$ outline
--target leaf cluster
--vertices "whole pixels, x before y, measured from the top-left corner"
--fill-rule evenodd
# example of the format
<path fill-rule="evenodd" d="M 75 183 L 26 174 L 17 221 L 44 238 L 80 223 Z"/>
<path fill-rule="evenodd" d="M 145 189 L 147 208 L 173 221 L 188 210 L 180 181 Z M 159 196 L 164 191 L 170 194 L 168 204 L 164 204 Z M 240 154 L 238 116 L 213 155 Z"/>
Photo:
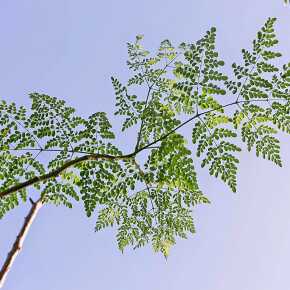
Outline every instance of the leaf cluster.
<path fill-rule="evenodd" d="M 30 109 L 0 101 L 0 219 L 8 211 L 35 195 L 28 186 L 33 185 L 45 203 L 72 207 L 74 202 L 82 202 L 87 216 L 97 215 L 95 231 L 111 226 L 117 227 L 117 243 L 122 252 L 126 246 L 131 245 L 135 248 L 151 243 L 154 249 L 163 253 L 166 258 L 177 237 L 186 238 L 188 233 L 195 233 L 195 228 L 192 213 L 196 205 L 210 202 L 199 187 L 196 169 L 198 165 L 208 168 L 209 173 L 228 185 L 234 193 L 237 189 L 237 177 L 240 152 L 244 144 L 249 151 L 254 150 L 259 155 L 282 167 L 278 131 L 290 134 L 290 62 L 279 68 L 274 61 L 282 55 L 274 49 L 277 41 L 274 29 L 275 18 L 269 18 L 258 33 L 250 50 L 242 50 L 242 64 L 232 63 L 232 74 L 225 74 L 223 61 L 216 50 L 216 29 L 212 28 L 199 40 L 194 43 L 183 43 L 176 47 L 168 40 L 162 41 L 156 53 L 151 53 L 142 46 L 143 35 L 138 35 L 134 43 L 128 43 L 128 66 L 132 74 L 126 84 L 112 76 L 112 82 L 116 97 L 116 114 L 121 120 L 124 139 L 129 128 L 134 128 L 136 133 L 135 145 L 128 148 L 129 154 L 123 154 L 116 144 L 114 131 L 109 120 L 104 112 L 97 112 L 86 118 L 81 117 L 61 99 L 37 93 L 30 94 L 32 105 Z M 177 131 L 187 125 L 191 127 L 191 138 Z"/>

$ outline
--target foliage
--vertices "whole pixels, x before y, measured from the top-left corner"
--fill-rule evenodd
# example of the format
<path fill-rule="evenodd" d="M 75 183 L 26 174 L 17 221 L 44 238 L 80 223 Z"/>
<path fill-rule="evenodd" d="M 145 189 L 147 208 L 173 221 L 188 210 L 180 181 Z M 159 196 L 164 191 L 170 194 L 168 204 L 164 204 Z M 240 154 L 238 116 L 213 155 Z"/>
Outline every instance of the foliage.
<path fill-rule="evenodd" d="M 32 106 L 30 110 L 0 101 L 0 165 L 0 217 L 23 201 L 36 194 L 29 189 L 32 185 L 40 192 L 44 202 L 72 207 L 74 201 L 83 202 L 87 216 L 97 213 L 96 231 L 109 226 L 116 226 L 118 246 L 122 251 L 128 245 L 139 247 L 151 242 L 155 251 L 161 251 L 167 258 L 171 246 L 175 243 L 177 237 L 185 238 L 187 234 L 195 232 L 192 211 L 196 204 L 210 203 L 199 187 L 195 168 L 198 162 L 193 160 L 193 153 L 197 156 L 202 167 L 208 167 L 209 173 L 222 180 L 235 192 L 237 186 L 238 154 L 242 149 L 241 139 L 249 151 L 255 150 L 257 156 L 261 156 L 282 167 L 279 142 L 276 136 L 278 130 L 290 134 L 290 63 L 278 68 L 276 60 L 282 55 L 273 49 L 277 42 L 273 27 L 275 19 L 270 17 L 258 33 L 251 50 L 242 50 L 242 64 L 232 63 L 232 73 L 225 73 L 224 64 L 215 47 L 216 29 L 212 28 L 196 43 L 183 43 L 175 48 L 168 39 L 162 42 L 156 54 L 151 54 L 141 46 L 143 35 L 137 35 L 135 43 L 128 43 L 128 65 L 133 74 L 125 85 L 113 76 L 112 81 L 116 96 L 116 115 L 121 116 L 124 135 L 129 128 L 136 128 L 136 143 L 132 144 L 130 154 L 123 154 L 114 141 L 115 136 L 105 112 L 94 113 L 86 119 L 76 115 L 75 110 L 57 98 L 37 93 L 31 93 Z M 187 144 L 187 138 L 177 130 L 188 124 L 192 127 L 192 144 Z M 145 91 L 145 97 L 137 95 L 141 88 Z M 45 163 L 40 161 L 39 155 L 44 156 Z"/>

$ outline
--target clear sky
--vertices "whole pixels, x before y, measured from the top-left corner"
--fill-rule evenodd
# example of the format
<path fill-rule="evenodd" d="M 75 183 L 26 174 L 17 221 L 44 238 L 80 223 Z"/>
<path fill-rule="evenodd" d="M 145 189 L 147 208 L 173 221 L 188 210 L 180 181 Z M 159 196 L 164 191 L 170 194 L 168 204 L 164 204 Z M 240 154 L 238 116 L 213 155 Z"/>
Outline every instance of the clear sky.
<path fill-rule="evenodd" d="M 148 290 L 171 290 L 175 289 L 212 290 L 290 290 L 290 167 L 289 136 L 281 135 L 284 168 L 279 168 L 246 152 L 242 154 L 238 182 L 238 194 L 233 194 L 220 182 L 209 176 L 206 170 L 199 170 L 201 188 L 210 198 L 213 204 L 199 207 L 194 211 L 197 233 L 186 240 L 178 241 L 167 261 L 159 254 L 154 254 L 150 246 L 135 251 L 128 249 L 122 255 L 118 250 L 112 229 L 94 234 L 94 217 L 87 219 L 82 208 L 76 207 L 72 210 L 47 206 L 41 210 L 25 242 L 24 247 L 8 277 L 4 290 Z M 278 18 L 277 28 L 284 62 L 290 61 L 290 7 L 285 7 L 282 0 L 202 0 L 198 1 L 190 0 L 103 1 L 87 0 L 51 0 L 47 1 L 33 0 L 0 0 L 0 96 L 8 101 L 15 101 L 20 104 L 29 105 L 28 93 L 35 91 L 63 98 L 82 115 L 86 116 L 96 111 L 106 111 L 112 117 L 114 97 L 109 76 L 114 75 L 125 81 L 128 74 L 126 66 L 126 42 L 134 40 L 136 34 L 144 34 L 146 47 L 155 49 L 161 40 L 168 38 L 175 43 L 195 41 L 211 26 L 217 26 L 217 44 L 221 55 L 228 64 L 239 59 L 241 48 L 249 46 L 257 31 L 270 15 Z M 4 259 L 27 213 L 29 205 L 24 205 L 8 214 L 0 223 L 0 261 Z M 119 143 L 124 148 L 131 146 L 129 137 Z M 118 125 L 118 119 L 113 119 L 113 124 Z"/>

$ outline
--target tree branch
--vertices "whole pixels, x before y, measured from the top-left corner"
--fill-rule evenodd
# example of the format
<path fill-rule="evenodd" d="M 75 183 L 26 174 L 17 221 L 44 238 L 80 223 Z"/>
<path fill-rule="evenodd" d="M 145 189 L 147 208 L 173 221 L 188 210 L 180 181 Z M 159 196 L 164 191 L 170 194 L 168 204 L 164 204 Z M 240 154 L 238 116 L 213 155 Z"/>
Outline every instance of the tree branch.
<path fill-rule="evenodd" d="M 126 155 L 122 155 L 116 156 L 104 154 L 90 154 L 71 160 L 67 161 L 64 165 L 46 174 L 40 176 L 36 176 L 24 182 L 20 183 L 5 190 L 0 193 L 0 199 L 8 195 L 30 186 L 36 183 L 45 181 L 51 178 L 54 178 L 60 175 L 66 169 L 75 165 L 86 161 L 99 160 L 124 160 L 129 159 L 135 156 L 140 152 L 149 148 L 161 141 L 165 139 L 170 135 L 174 133 L 181 128 L 195 119 L 199 117 L 208 113 L 216 111 L 217 109 L 211 109 L 206 111 L 201 112 L 191 117 L 167 133 L 163 135 L 159 138 L 140 148 L 139 148 L 132 153 Z M 220 106 L 218 109 L 223 108 L 229 107 L 235 105 L 243 103 L 260 102 L 272 100 L 275 101 L 287 101 L 287 99 L 281 99 L 275 98 L 271 99 L 267 98 L 268 99 L 261 99 L 243 100 L 237 101 Z"/>
<path fill-rule="evenodd" d="M 140 148 L 136 151 L 134 155 L 135 155 L 140 152 L 151 147 L 161 141 L 165 139 L 170 135 L 174 133 L 181 128 L 195 119 L 200 117 L 201 116 L 218 110 L 219 109 L 228 107 L 242 103 L 262 102 L 266 102 L 270 100 L 277 101 L 287 101 L 288 99 L 275 98 L 271 99 L 267 98 L 268 99 L 260 99 L 242 100 L 233 102 L 223 105 L 222 105 L 217 109 L 212 109 L 198 113 L 188 119 L 167 133 L 163 135 L 159 138 Z"/>
<path fill-rule="evenodd" d="M 87 155 L 71 160 L 67 162 L 62 166 L 46 174 L 40 175 L 41 176 L 36 176 L 24 182 L 20 183 L 5 190 L 1 192 L 0 193 L 0 198 L 2 198 L 10 194 L 20 190 L 28 187 L 38 182 L 42 182 L 51 178 L 53 178 L 59 176 L 62 172 L 68 168 L 85 161 L 100 160 L 98 159 L 107 160 L 121 160 L 128 159 L 134 156 L 135 154 L 136 153 L 132 153 L 132 154 L 116 156 L 103 154 L 91 154 Z"/>
<path fill-rule="evenodd" d="M 42 200 L 40 199 L 34 203 L 31 199 L 32 206 L 27 216 L 24 221 L 24 223 L 9 253 L 8 254 L 6 259 L 1 269 L 0 274 L 0 288 L 2 288 L 4 284 L 8 274 L 17 256 L 20 252 L 23 246 L 24 241 L 29 230 L 38 212 L 43 205 Z"/>

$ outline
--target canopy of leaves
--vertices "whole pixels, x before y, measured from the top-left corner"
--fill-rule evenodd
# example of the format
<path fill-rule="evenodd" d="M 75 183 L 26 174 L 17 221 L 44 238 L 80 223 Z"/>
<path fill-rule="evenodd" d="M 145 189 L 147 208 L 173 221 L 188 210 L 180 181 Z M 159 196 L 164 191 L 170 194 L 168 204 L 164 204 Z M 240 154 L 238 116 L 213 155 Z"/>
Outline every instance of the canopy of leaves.
<path fill-rule="evenodd" d="M 183 43 L 175 48 L 169 40 L 162 41 L 156 54 L 151 54 L 141 46 L 143 35 L 137 35 L 135 43 L 128 43 L 128 66 L 133 75 L 125 85 L 113 76 L 112 81 L 116 96 L 116 114 L 122 118 L 122 128 L 125 138 L 126 130 L 132 127 L 136 129 L 136 140 L 128 142 L 128 154 L 124 154 L 116 145 L 111 124 L 104 112 L 94 113 L 86 119 L 76 115 L 75 110 L 57 98 L 37 93 L 30 94 L 32 105 L 30 109 L 0 101 L 0 219 L 7 212 L 29 197 L 34 199 L 35 191 L 30 191 L 30 186 L 34 186 L 44 202 L 72 207 L 74 201 L 82 202 L 87 215 L 97 214 L 96 230 L 116 225 L 118 246 L 122 250 L 128 245 L 139 247 L 151 242 L 155 251 L 161 251 L 166 258 L 177 237 L 184 238 L 195 231 L 192 212 L 195 205 L 209 202 L 199 187 L 195 168 L 199 165 L 208 168 L 210 174 L 222 180 L 235 192 L 237 185 L 237 173 L 242 140 L 248 150 L 255 150 L 256 154 L 282 167 L 279 142 L 276 135 L 279 130 L 290 134 L 290 63 L 277 68 L 275 60 L 282 55 L 273 49 L 277 42 L 273 27 L 275 19 L 270 17 L 258 33 L 251 50 L 242 50 L 242 64 L 232 63 L 232 73 L 225 75 L 224 64 L 215 47 L 216 29 L 212 28 L 196 43 Z M 188 124 L 192 129 L 192 144 L 187 144 L 187 138 L 179 133 L 178 129 Z M 137 96 L 141 86 L 145 94 Z M 193 158 L 194 153 L 199 159 Z"/>

